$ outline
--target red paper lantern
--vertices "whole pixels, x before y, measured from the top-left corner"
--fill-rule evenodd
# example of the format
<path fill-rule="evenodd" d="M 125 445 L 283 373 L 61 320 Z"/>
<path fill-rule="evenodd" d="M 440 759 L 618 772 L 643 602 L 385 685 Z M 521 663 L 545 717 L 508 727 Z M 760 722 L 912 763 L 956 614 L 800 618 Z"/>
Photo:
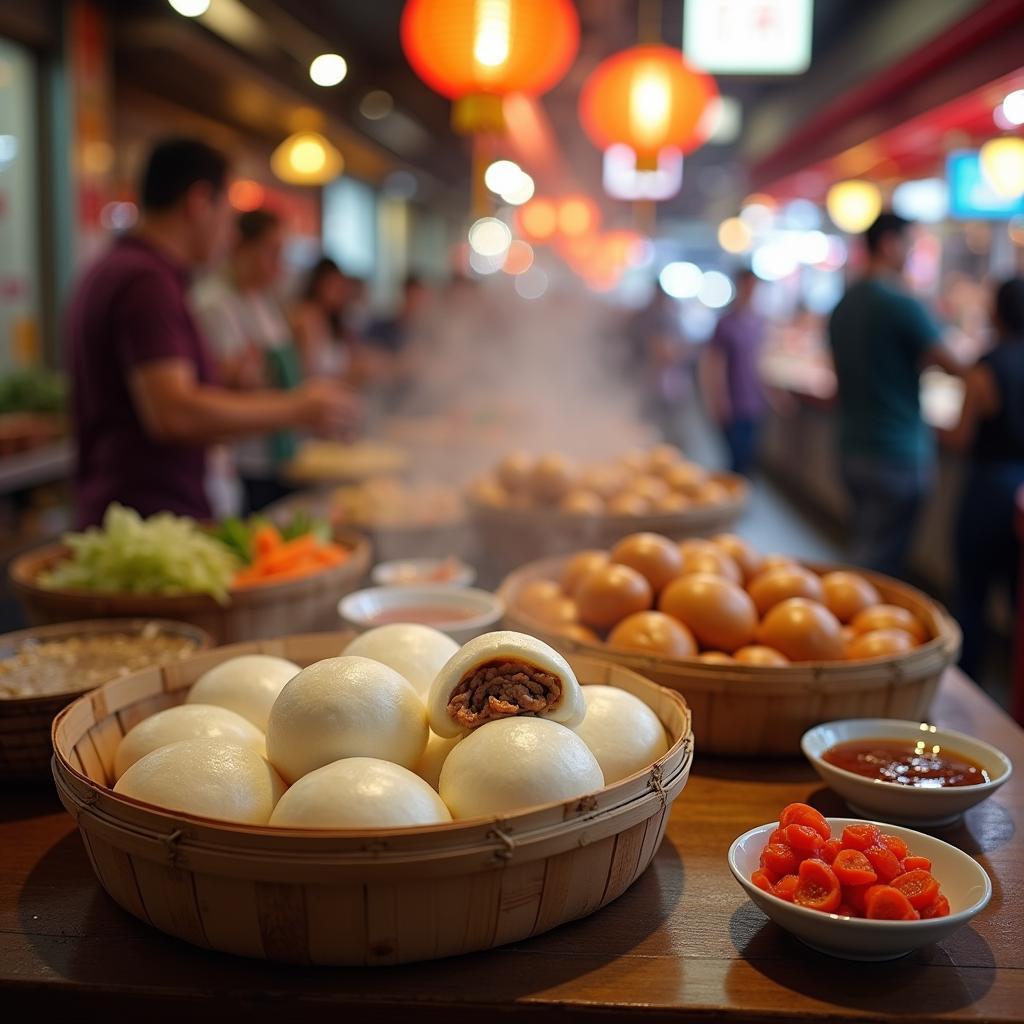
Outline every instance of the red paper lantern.
<path fill-rule="evenodd" d="M 572 0 L 408 0 L 401 18 L 401 41 L 406 56 L 417 75 L 431 88 L 455 101 L 452 121 L 458 130 L 468 132 L 502 128 L 501 97 L 510 93 L 541 94 L 558 82 L 572 63 L 578 47 L 579 22 Z"/>
<path fill-rule="evenodd" d="M 668 146 L 686 153 L 694 150 L 706 140 L 709 128 L 704 115 L 709 103 L 719 95 L 713 78 L 689 64 L 679 50 L 663 45 L 646 45 L 625 50 L 602 62 L 584 84 L 579 101 L 579 113 L 584 129 L 595 144 L 603 150 L 617 143 L 625 143 L 637 152 L 639 169 L 655 169 L 658 151 Z"/>

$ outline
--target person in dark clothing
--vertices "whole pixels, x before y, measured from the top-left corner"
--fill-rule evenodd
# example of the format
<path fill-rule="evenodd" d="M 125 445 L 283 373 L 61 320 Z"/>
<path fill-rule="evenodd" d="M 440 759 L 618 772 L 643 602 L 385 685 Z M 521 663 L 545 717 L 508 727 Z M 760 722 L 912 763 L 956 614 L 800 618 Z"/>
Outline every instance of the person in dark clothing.
<path fill-rule="evenodd" d="M 895 576 L 902 576 L 919 507 L 930 489 L 934 468 L 934 444 L 931 432 L 920 415 L 920 371 L 929 364 L 959 375 L 963 368 L 941 342 L 940 330 L 920 302 L 906 291 L 901 279 L 909 248 L 909 221 L 883 211 L 864 235 L 869 260 L 866 275 L 849 287 L 830 317 L 829 332 L 837 379 L 840 469 L 848 496 L 852 561 L 869 569 Z"/>
<path fill-rule="evenodd" d="M 1014 529 L 1015 493 L 1024 483 L 1024 277 L 1005 281 L 996 291 L 993 314 L 997 343 L 965 376 L 964 401 L 959 423 L 944 436 L 950 446 L 968 453 L 969 461 L 955 527 L 955 546 L 957 582 L 956 611 L 963 633 L 962 667 L 969 675 L 978 672 L 986 641 L 986 605 L 994 585 L 1007 584 L 1012 600 L 1018 599 L 1020 552 Z"/>
<path fill-rule="evenodd" d="M 81 276 L 70 303 L 68 322 L 73 419 L 77 448 L 75 487 L 78 525 L 99 523 L 108 504 L 118 501 L 146 515 L 165 510 L 205 519 L 212 513 L 205 486 L 207 447 L 216 442 L 295 426 L 328 431 L 351 422 L 355 403 L 335 384 L 317 380 L 291 392 L 269 391 L 233 392 L 219 386 L 203 335 L 186 303 L 190 273 L 212 261 L 226 241 L 231 212 L 226 197 L 227 162 L 222 154 L 196 139 L 169 139 L 157 145 L 147 162 L 140 189 L 141 220 L 137 231 L 120 238 Z"/>
<path fill-rule="evenodd" d="M 400 354 L 409 343 L 431 297 L 430 290 L 422 280 L 414 275 L 409 275 L 403 283 L 402 302 L 396 315 L 373 321 L 366 331 L 366 343 L 393 356 Z"/>

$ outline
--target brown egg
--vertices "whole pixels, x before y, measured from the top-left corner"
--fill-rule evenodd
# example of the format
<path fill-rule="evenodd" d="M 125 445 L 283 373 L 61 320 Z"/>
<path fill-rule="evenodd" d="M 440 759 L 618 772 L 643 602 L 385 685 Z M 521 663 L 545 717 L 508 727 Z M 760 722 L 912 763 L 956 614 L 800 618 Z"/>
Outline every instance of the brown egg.
<path fill-rule="evenodd" d="M 566 637 L 580 643 L 595 645 L 601 645 L 601 639 L 598 634 L 589 628 L 577 622 L 563 624 L 554 630 L 558 635 Z"/>
<path fill-rule="evenodd" d="M 853 639 L 858 635 L 849 624 L 842 627 L 842 635 L 844 650 L 845 650 Z"/>
<path fill-rule="evenodd" d="M 522 611 L 531 616 L 540 617 L 548 604 L 566 595 L 556 581 L 545 579 L 529 581 L 519 592 L 515 600 L 516 606 Z"/>
<path fill-rule="evenodd" d="M 731 491 L 718 481 L 710 480 L 700 486 L 692 499 L 696 505 L 707 506 L 723 504 L 731 499 Z"/>
<path fill-rule="evenodd" d="M 752 666 L 773 667 L 784 666 L 790 664 L 789 660 L 781 652 L 766 646 L 756 644 L 746 646 L 736 651 L 734 657 L 737 662 Z"/>
<path fill-rule="evenodd" d="M 833 614 L 821 603 L 801 597 L 792 597 L 777 604 L 769 610 L 757 630 L 757 642 L 777 650 L 792 661 L 805 662 L 823 662 L 840 660 L 843 656 L 842 626 Z"/>
<path fill-rule="evenodd" d="M 690 499 L 678 492 L 671 491 L 652 503 L 652 512 L 662 514 L 673 514 L 686 511 L 691 505 Z"/>
<path fill-rule="evenodd" d="M 647 467 L 654 472 L 661 472 L 683 461 L 683 455 L 678 447 L 668 444 L 661 444 L 654 446 L 647 454 Z"/>
<path fill-rule="evenodd" d="M 907 653 L 918 645 L 915 639 L 907 630 L 895 628 L 883 628 L 856 635 L 845 647 L 846 658 L 850 660 L 859 660 Z"/>
<path fill-rule="evenodd" d="M 582 473 L 579 479 L 579 485 L 583 488 L 594 493 L 607 500 L 624 489 L 628 481 L 626 475 L 620 468 L 612 466 L 596 466 L 588 469 Z"/>
<path fill-rule="evenodd" d="M 616 516 L 641 516 L 649 514 L 651 510 L 651 503 L 639 495 L 625 491 L 618 494 L 608 501 L 606 508 L 608 514 Z"/>
<path fill-rule="evenodd" d="M 537 621 L 551 627 L 560 627 L 578 622 L 578 611 L 576 603 L 570 596 L 560 595 L 538 606 L 533 616 Z"/>
<path fill-rule="evenodd" d="M 609 564 L 610 560 L 608 553 L 602 550 L 588 549 L 576 553 L 565 562 L 560 576 L 561 588 L 568 596 L 574 596 L 576 588 L 583 577 L 592 570 L 605 567 Z"/>
<path fill-rule="evenodd" d="M 742 583 L 742 573 L 735 561 L 719 547 L 710 541 L 698 538 L 690 538 L 679 543 L 678 547 L 682 558 L 682 573 L 708 573 L 721 576 L 737 584 Z"/>
<path fill-rule="evenodd" d="M 653 503 L 669 494 L 670 490 L 667 483 L 659 477 L 645 475 L 636 477 L 626 489 L 630 493 L 636 494 L 650 502 Z"/>
<path fill-rule="evenodd" d="M 674 543 L 661 535 L 646 532 L 633 534 L 622 539 L 610 551 L 611 562 L 629 566 L 644 576 L 654 592 L 658 593 L 666 584 L 679 575 L 682 570 L 682 558 L 679 550 Z"/>
<path fill-rule="evenodd" d="M 784 565 L 762 571 L 750 582 L 747 589 L 762 617 L 773 607 L 788 598 L 799 597 L 808 598 L 819 602 L 823 601 L 823 588 L 820 580 L 813 572 L 798 565 Z"/>
<path fill-rule="evenodd" d="M 857 614 L 850 623 L 854 631 L 859 634 L 881 629 L 903 629 L 912 635 L 919 644 L 928 640 L 928 633 L 923 623 L 909 610 L 899 606 L 884 603 L 875 605 Z"/>
<path fill-rule="evenodd" d="M 751 642 L 754 636 L 757 624 L 756 609 L 751 599 L 739 586 L 720 576 L 708 574 L 691 574 L 678 577 L 663 590 L 659 602 L 659 609 L 686 624 L 703 647 L 731 652 Z"/>
<path fill-rule="evenodd" d="M 881 597 L 872 583 L 859 574 L 847 571 L 833 571 L 822 576 L 823 602 L 842 623 L 848 623 L 867 608 L 881 603 Z"/>
<path fill-rule="evenodd" d="M 670 488 L 689 497 L 695 497 L 707 479 L 707 473 L 703 468 L 692 462 L 681 462 L 664 470 L 662 476 Z"/>
<path fill-rule="evenodd" d="M 792 556 L 780 553 L 769 553 L 763 557 L 761 564 L 761 572 L 782 566 L 786 566 L 799 565 L 797 559 Z"/>
<path fill-rule="evenodd" d="M 499 483 L 509 492 L 513 492 L 525 490 L 530 480 L 531 473 L 533 469 L 533 462 L 529 455 L 523 452 L 512 452 L 507 455 L 499 462 L 496 472 Z"/>
<path fill-rule="evenodd" d="M 550 453 L 540 457 L 535 464 L 531 473 L 529 483 L 530 492 L 537 501 L 548 503 L 557 502 L 569 491 L 573 483 L 573 471 L 566 457 L 556 453 Z"/>
<path fill-rule="evenodd" d="M 627 453 L 619 458 L 618 464 L 630 474 L 634 476 L 642 473 L 646 470 L 648 463 L 648 456 L 646 452 L 637 450 Z"/>
<path fill-rule="evenodd" d="M 563 497 L 559 504 L 559 511 L 568 515 L 589 516 L 597 516 L 604 513 L 605 504 L 602 498 L 593 492 L 577 488 L 570 491 Z"/>
<path fill-rule="evenodd" d="M 626 565 L 612 564 L 593 570 L 583 577 L 576 589 L 575 594 L 580 621 L 596 629 L 609 629 L 632 613 L 649 609 L 653 601 L 653 594 L 649 583 L 643 575 Z"/>
<path fill-rule="evenodd" d="M 607 644 L 611 647 L 673 657 L 688 657 L 696 654 L 697 648 L 695 640 L 687 627 L 675 619 L 658 611 L 643 611 L 631 615 L 619 622 L 608 637 Z"/>
<path fill-rule="evenodd" d="M 509 496 L 506 490 L 497 480 L 490 477 L 484 477 L 472 483 L 469 488 L 468 493 L 471 500 L 481 504 L 496 507 L 504 507 L 508 505 Z"/>
<path fill-rule="evenodd" d="M 735 563 L 739 566 L 745 582 L 749 582 L 763 567 L 763 557 L 754 547 L 738 535 L 729 533 L 722 533 L 712 538 L 712 542 L 732 558 Z"/>
<path fill-rule="evenodd" d="M 698 655 L 698 660 L 710 664 L 736 664 L 735 658 L 721 651 L 707 651 Z"/>

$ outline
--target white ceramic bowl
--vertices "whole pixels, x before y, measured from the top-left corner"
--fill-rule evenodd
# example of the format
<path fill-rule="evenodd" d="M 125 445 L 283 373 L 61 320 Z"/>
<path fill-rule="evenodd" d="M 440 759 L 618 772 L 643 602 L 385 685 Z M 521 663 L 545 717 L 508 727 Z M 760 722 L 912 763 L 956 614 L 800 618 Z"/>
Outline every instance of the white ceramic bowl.
<path fill-rule="evenodd" d="M 806 732 L 801 739 L 802 750 L 823 781 L 843 798 L 853 811 L 864 816 L 917 827 L 932 827 L 948 825 L 958 820 L 964 811 L 985 799 L 1009 779 L 1012 773 L 1012 763 L 1002 752 L 990 745 L 962 733 L 919 722 L 884 719 L 848 719 L 821 724 Z M 928 788 L 905 786 L 869 779 L 837 767 L 823 760 L 822 755 L 831 747 L 842 742 L 866 738 L 919 740 L 923 738 L 971 758 L 986 769 L 991 781 L 970 786 L 946 788 Z"/>
<path fill-rule="evenodd" d="M 445 583 L 415 586 L 382 586 L 357 591 L 342 598 L 338 606 L 339 615 L 349 624 L 361 630 L 392 622 L 420 622 L 442 631 L 461 644 L 483 633 L 496 629 L 504 613 L 504 601 L 489 592 L 473 588 L 453 587 Z"/>
<path fill-rule="evenodd" d="M 814 949 L 833 956 L 857 961 L 881 961 L 895 959 L 920 948 L 943 940 L 976 916 L 989 902 L 992 892 L 991 880 L 974 858 L 947 843 L 928 835 L 896 826 L 880 825 L 887 833 L 904 838 L 913 854 L 930 858 L 933 873 L 950 905 L 949 917 L 915 921 L 885 921 L 848 918 L 805 908 L 783 900 L 758 888 L 749 878 L 759 865 L 760 854 L 779 822 L 772 822 L 748 831 L 735 840 L 728 852 L 728 863 L 733 874 L 755 904 L 774 922 Z M 863 822 L 859 819 L 828 818 L 833 834 L 839 836 L 846 825 Z"/>
<path fill-rule="evenodd" d="M 392 560 L 379 563 L 371 571 L 371 578 L 374 583 L 381 586 L 400 585 L 440 585 L 470 587 L 476 581 L 476 569 L 457 558 L 410 558 Z M 450 577 L 442 579 L 432 578 L 433 574 L 438 571 L 451 572 Z"/>

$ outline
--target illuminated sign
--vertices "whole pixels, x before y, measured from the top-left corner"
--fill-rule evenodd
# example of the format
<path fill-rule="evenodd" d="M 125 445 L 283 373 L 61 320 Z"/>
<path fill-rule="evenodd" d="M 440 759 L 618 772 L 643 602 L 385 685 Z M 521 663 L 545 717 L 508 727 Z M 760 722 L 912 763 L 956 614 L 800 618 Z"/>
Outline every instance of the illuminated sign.
<path fill-rule="evenodd" d="M 947 178 L 949 186 L 949 215 L 955 219 L 984 219 L 1003 220 L 1024 213 L 1024 196 L 1010 198 L 1001 195 L 993 189 L 982 173 L 977 150 L 959 150 L 950 153 L 947 159 Z"/>
<path fill-rule="evenodd" d="M 726 74 L 801 74 L 810 66 L 813 11 L 813 0 L 686 0 L 684 5 L 683 48 L 687 59 L 708 72 Z"/>

